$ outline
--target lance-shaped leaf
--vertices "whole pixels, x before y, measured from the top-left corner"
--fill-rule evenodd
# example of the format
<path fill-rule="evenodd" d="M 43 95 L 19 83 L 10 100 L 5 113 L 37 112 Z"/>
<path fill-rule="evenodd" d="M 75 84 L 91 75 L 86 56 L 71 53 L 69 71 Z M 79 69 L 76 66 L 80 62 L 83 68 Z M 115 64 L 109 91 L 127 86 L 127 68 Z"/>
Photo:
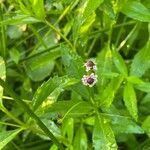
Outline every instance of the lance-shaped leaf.
<path fill-rule="evenodd" d="M 124 88 L 123 97 L 123 99 L 128 110 L 131 116 L 136 120 L 137 120 L 138 116 L 137 103 L 136 94 L 134 90 L 133 85 L 131 83 L 127 82 Z"/>
<path fill-rule="evenodd" d="M 74 140 L 74 149 L 81 150 L 87 150 L 87 136 L 84 128 L 82 124 L 76 132 Z"/>
<path fill-rule="evenodd" d="M 32 102 L 33 108 L 35 110 L 42 104 L 44 100 L 46 100 L 48 96 L 50 96 L 49 99 L 53 102 L 54 102 L 58 99 L 57 98 L 61 92 L 63 92 L 66 87 L 76 84 L 79 81 L 73 78 L 69 78 L 65 76 L 63 77 L 54 77 L 53 79 L 49 79 L 48 81 L 43 83 L 37 90 L 34 95 Z"/>
<path fill-rule="evenodd" d="M 16 137 L 15 136 L 23 129 L 15 129 L 17 130 L 6 131 L 2 131 L 0 134 L 0 149 L 2 149 L 5 145 L 6 147 L 6 143 L 7 144 L 12 140 L 14 140 L 12 139 Z"/>
<path fill-rule="evenodd" d="M 93 138 L 93 145 L 95 150 L 117 150 L 117 145 L 115 139 L 114 134 L 107 120 L 103 117 L 99 115 L 98 114 L 95 118 L 95 122 L 93 134 L 92 140 Z"/>
<path fill-rule="evenodd" d="M 110 107 L 110 106 L 112 103 L 116 93 L 118 90 L 123 80 L 123 77 L 122 76 L 118 76 L 118 77 L 112 79 L 105 89 L 104 90 L 101 95 L 100 100 L 100 105 L 104 107 Z"/>
<path fill-rule="evenodd" d="M 130 75 L 132 75 L 140 77 L 145 74 L 145 73 L 150 67 L 150 51 L 149 53 L 150 45 L 150 41 L 148 41 L 146 45 L 140 50 L 139 51 L 135 56 L 132 62 L 130 71 Z"/>
<path fill-rule="evenodd" d="M 140 21 L 145 22 L 150 22 L 150 11 L 141 3 L 137 1 L 128 1 L 124 3 L 121 11 L 126 15 L 127 15 L 127 16 Z"/>
<path fill-rule="evenodd" d="M 129 75 L 128 74 L 127 66 L 126 66 L 125 62 L 122 57 L 116 50 L 112 50 L 113 60 L 114 63 L 119 72 L 125 76 Z"/>

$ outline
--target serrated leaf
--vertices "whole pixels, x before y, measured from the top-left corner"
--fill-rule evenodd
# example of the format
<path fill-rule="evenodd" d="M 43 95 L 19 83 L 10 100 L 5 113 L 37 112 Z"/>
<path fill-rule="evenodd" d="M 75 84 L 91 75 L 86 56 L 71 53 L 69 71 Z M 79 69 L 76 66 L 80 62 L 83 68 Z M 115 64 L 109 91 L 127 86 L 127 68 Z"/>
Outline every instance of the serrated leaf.
<path fill-rule="evenodd" d="M 0 149 L 5 148 L 3 147 L 7 145 L 5 144 L 7 144 L 12 140 L 14 140 L 12 139 L 16 137 L 15 136 L 23 129 L 15 129 L 17 130 L 6 131 L 2 131 L 0 134 Z"/>
<path fill-rule="evenodd" d="M 150 67 L 150 55 L 149 51 L 150 47 L 150 41 L 148 41 L 146 45 L 136 54 L 132 62 L 130 71 L 130 75 L 132 75 L 140 77 L 145 74 L 145 73 Z"/>
<path fill-rule="evenodd" d="M 123 80 L 123 77 L 121 76 L 117 76 L 119 77 L 116 77 L 112 79 L 111 80 L 109 84 L 107 86 L 103 91 L 101 96 L 100 97 L 100 105 L 103 107 L 110 107 L 110 106 L 112 103 L 116 93 L 120 86 Z"/>
<path fill-rule="evenodd" d="M 55 102 L 60 93 L 64 90 L 63 89 L 74 84 L 78 82 L 78 81 L 72 78 L 73 79 L 68 78 L 65 76 L 63 77 L 54 77 L 53 79 L 49 79 L 48 81 L 43 83 L 37 90 L 34 95 L 33 99 L 32 100 L 33 109 L 35 110 L 42 104 L 44 100 L 46 100 L 48 96 L 50 96 L 49 98 L 51 102 Z M 55 93 L 52 93 L 53 92 Z"/>
<path fill-rule="evenodd" d="M 123 8 L 121 10 L 126 16 L 127 14 L 127 16 L 140 21 L 145 22 L 150 22 L 150 11 L 141 3 L 137 1 L 128 1 L 123 4 Z"/>
<path fill-rule="evenodd" d="M 127 82 L 124 88 L 123 97 L 124 102 L 131 116 L 137 121 L 138 117 L 137 103 L 136 94 L 134 90 L 133 85 L 131 83 Z"/>
<path fill-rule="evenodd" d="M 119 72 L 123 75 L 126 76 L 128 75 L 128 72 L 127 67 L 124 60 L 120 54 L 115 50 L 112 50 L 113 60 L 114 63 Z"/>
<path fill-rule="evenodd" d="M 55 62 L 54 60 L 59 57 L 61 56 L 61 52 L 60 49 L 55 49 L 57 50 L 53 50 L 49 52 L 44 53 L 40 55 L 38 55 L 30 59 L 25 61 L 25 69 L 29 77 L 34 81 L 40 81 L 44 79 L 45 78 L 50 75 L 54 67 Z"/>
<path fill-rule="evenodd" d="M 114 134 L 109 124 L 105 118 L 99 115 L 95 117 L 95 121 L 93 133 L 93 138 L 92 136 L 93 141 L 93 145 L 95 150 L 117 150 L 117 145 L 116 143 Z"/>
<path fill-rule="evenodd" d="M 74 139 L 74 149 L 79 150 L 87 150 L 88 145 L 87 144 L 87 137 L 86 132 L 82 124 L 77 131 L 76 129 L 76 133 Z"/>
<path fill-rule="evenodd" d="M 6 68 L 5 63 L 2 57 L 0 55 L 0 78 L 4 80 L 5 80 L 6 76 Z M 3 91 L 3 87 L 0 86 L 0 107 L 4 106 L 3 105 L 2 103 Z"/>

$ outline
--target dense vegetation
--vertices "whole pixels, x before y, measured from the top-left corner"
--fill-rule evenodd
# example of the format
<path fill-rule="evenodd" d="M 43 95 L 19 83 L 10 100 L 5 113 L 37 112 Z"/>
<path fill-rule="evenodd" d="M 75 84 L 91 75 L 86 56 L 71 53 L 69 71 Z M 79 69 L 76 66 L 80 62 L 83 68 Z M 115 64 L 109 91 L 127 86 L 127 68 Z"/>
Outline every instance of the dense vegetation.
<path fill-rule="evenodd" d="M 59 149 L 76 150 L 118 150 L 150 150 L 150 71 L 150 0 L 0 0 L 0 104 L 0 149 L 7 150 L 55 150 Z"/>

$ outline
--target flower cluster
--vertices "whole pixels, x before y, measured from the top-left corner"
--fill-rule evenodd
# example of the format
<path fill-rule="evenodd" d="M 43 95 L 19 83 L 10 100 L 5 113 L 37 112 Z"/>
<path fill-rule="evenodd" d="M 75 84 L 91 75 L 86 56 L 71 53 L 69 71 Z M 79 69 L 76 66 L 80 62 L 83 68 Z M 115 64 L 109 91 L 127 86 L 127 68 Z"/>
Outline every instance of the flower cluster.
<path fill-rule="evenodd" d="M 92 87 L 96 84 L 97 80 L 97 75 L 94 74 L 93 71 L 97 70 L 96 64 L 94 60 L 93 59 L 89 59 L 89 61 L 88 59 L 84 65 L 85 68 L 86 66 L 86 72 L 92 71 L 92 73 L 90 74 L 84 75 L 82 79 L 82 83 L 87 86 Z"/>

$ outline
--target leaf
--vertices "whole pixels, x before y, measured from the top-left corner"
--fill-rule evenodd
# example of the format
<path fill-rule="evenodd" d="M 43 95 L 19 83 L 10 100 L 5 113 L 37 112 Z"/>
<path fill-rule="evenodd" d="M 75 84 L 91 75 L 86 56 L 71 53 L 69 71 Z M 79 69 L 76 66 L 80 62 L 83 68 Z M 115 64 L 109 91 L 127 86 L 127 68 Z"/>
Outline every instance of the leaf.
<path fill-rule="evenodd" d="M 141 91 L 149 93 L 150 91 L 150 82 L 142 82 L 144 83 L 136 84 L 135 88 Z"/>
<path fill-rule="evenodd" d="M 136 54 L 132 62 L 130 71 L 130 75 L 132 75 L 140 77 L 145 74 L 145 73 L 150 67 L 150 55 L 149 51 L 150 45 L 150 41 L 148 41 L 146 45 Z"/>
<path fill-rule="evenodd" d="M 76 131 L 76 133 L 74 139 L 74 149 L 79 150 L 87 150 L 88 145 L 87 144 L 88 140 L 87 142 L 87 137 L 86 132 L 83 126 L 84 125 L 80 125 L 80 126 Z"/>
<path fill-rule="evenodd" d="M 127 16 L 140 21 L 145 22 L 150 22 L 150 12 L 144 5 L 139 2 L 135 1 L 128 1 L 123 4 L 123 8 L 121 10 L 126 16 L 127 14 Z"/>
<path fill-rule="evenodd" d="M 9 53 L 12 60 L 17 64 L 18 64 L 20 58 L 20 54 L 18 50 L 16 49 L 12 49 Z"/>
<path fill-rule="evenodd" d="M 0 25 L 0 26 L 3 25 L 13 25 L 24 24 L 28 24 L 35 23 L 39 22 L 39 20 L 35 18 L 25 14 L 21 14 L 23 13 L 20 11 L 16 11 L 13 16 L 8 16 L 8 19 L 3 20 Z"/>
<path fill-rule="evenodd" d="M 124 88 L 123 99 L 128 110 L 131 116 L 137 121 L 138 117 L 137 103 L 136 94 L 134 90 L 133 85 L 131 83 L 127 82 Z"/>
<path fill-rule="evenodd" d="M 102 113 L 101 115 L 107 119 L 110 120 L 110 124 L 112 128 L 115 133 L 127 133 L 142 134 L 144 133 L 144 130 L 129 117 L 118 115 L 120 114 L 112 114 Z M 92 125 L 93 127 L 95 120 L 95 118 L 93 117 L 89 117 L 85 119 L 84 122 L 89 125 Z"/>
<path fill-rule="evenodd" d="M 93 135 L 92 140 L 93 138 L 93 145 L 95 150 L 117 150 L 117 145 L 116 143 L 114 134 L 109 124 L 105 118 L 99 115 L 98 114 L 95 118 L 95 122 L 94 126 Z"/>
<path fill-rule="evenodd" d="M 47 96 L 50 96 L 49 99 L 51 102 L 57 101 L 56 100 L 59 95 L 64 89 L 65 88 L 72 85 L 77 83 L 78 82 L 77 80 L 73 78 L 69 78 L 65 76 L 63 77 L 55 77 L 52 79 L 50 79 L 42 84 L 37 90 L 34 95 L 33 99 L 32 100 L 33 109 L 36 110 L 43 102 L 44 101 L 49 97 Z M 54 92 L 53 94 L 51 93 Z"/>
<path fill-rule="evenodd" d="M 0 55 L 0 78 L 4 80 L 6 79 L 6 68 L 5 63 L 2 57 Z M 3 88 L 4 87 L 0 86 L 0 108 L 3 106 L 2 102 L 3 92 Z"/>
<path fill-rule="evenodd" d="M 97 1 L 93 0 L 88 0 L 87 2 L 86 0 L 86 5 L 82 15 L 83 16 L 82 19 L 85 20 L 97 9 L 104 0 L 95 0 Z"/>
<path fill-rule="evenodd" d="M 38 18 L 42 20 L 45 18 L 45 14 L 44 5 L 44 0 L 30 0 L 30 3 L 31 1 L 33 11 Z"/>
<path fill-rule="evenodd" d="M 102 7 L 101 10 L 105 12 L 103 13 L 106 13 L 110 18 L 115 20 L 116 16 L 112 3 L 112 1 L 110 0 L 105 0 L 101 6 Z"/>
<path fill-rule="evenodd" d="M 127 79 L 127 81 L 133 84 L 140 84 L 144 83 L 141 79 L 136 76 L 128 76 Z"/>
<path fill-rule="evenodd" d="M 150 116 L 147 116 L 142 125 L 142 127 L 144 130 L 148 135 L 150 138 Z"/>
<path fill-rule="evenodd" d="M 71 143 L 72 143 L 73 138 L 74 134 L 74 119 L 72 118 L 67 118 L 67 119 L 63 121 L 62 130 L 62 134 L 64 137 L 67 136 L 67 138 L 70 144 Z"/>
<path fill-rule="evenodd" d="M 106 75 L 105 77 L 105 74 L 110 74 L 112 73 L 113 65 L 112 57 L 112 53 L 108 45 L 106 45 L 102 51 L 101 50 L 99 54 L 98 52 L 98 55 L 96 59 L 97 64 L 97 68 L 99 68 L 101 69 L 97 69 L 96 74 L 97 72 L 98 78 L 98 87 L 100 90 L 100 91 L 104 88 L 105 88 L 109 81 Z"/>
<path fill-rule="evenodd" d="M 123 80 L 123 77 L 122 76 L 118 76 L 118 77 L 113 78 L 107 86 L 103 91 L 101 94 L 100 99 L 100 105 L 103 107 L 110 107 L 110 106 L 112 103 L 116 93 L 120 86 Z"/>
<path fill-rule="evenodd" d="M 126 66 L 125 62 L 121 56 L 116 50 L 112 50 L 113 60 L 114 63 L 117 68 L 122 75 L 127 76 L 128 74 L 127 66 Z"/>
<path fill-rule="evenodd" d="M 45 108 L 45 113 L 53 113 L 51 112 L 59 113 L 63 115 L 64 115 L 63 119 L 67 117 L 82 117 L 82 116 L 90 113 L 91 111 L 92 113 L 93 107 L 88 102 L 82 101 L 70 100 L 72 101 L 59 101 L 50 105 L 49 108 L 48 106 L 46 110 Z"/>
<path fill-rule="evenodd" d="M 50 75 L 54 67 L 55 62 L 53 61 L 56 59 L 61 56 L 61 52 L 60 49 L 56 49 L 49 52 L 46 52 L 42 54 L 38 55 L 34 57 L 31 56 L 29 57 L 33 57 L 25 61 L 25 69 L 28 76 L 34 81 L 40 81 L 44 79 L 45 78 Z"/>
<path fill-rule="evenodd" d="M 12 139 L 16 137 L 15 136 L 23 129 L 15 129 L 17 130 L 6 131 L 2 131 L 0 134 L 0 149 L 2 149 L 5 145 L 6 147 L 6 143 L 7 144 L 12 140 L 14 140 Z"/>

